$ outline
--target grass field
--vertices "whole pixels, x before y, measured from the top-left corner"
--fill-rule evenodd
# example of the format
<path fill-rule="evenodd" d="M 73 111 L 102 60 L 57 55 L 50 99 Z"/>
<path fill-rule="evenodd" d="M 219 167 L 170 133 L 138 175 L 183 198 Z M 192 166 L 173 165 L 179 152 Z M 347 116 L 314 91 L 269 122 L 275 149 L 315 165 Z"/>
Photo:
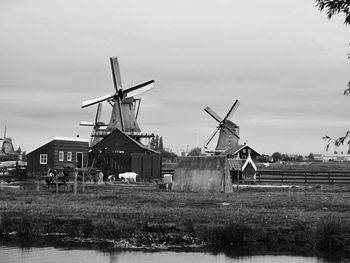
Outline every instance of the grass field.
<path fill-rule="evenodd" d="M 249 189 L 225 193 L 194 193 L 162 191 L 151 185 L 126 186 L 122 185 L 87 185 L 84 193 L 74 194 L 70 192 L 56 194 L 44 187 L 38 194 L 35 182 L 21 182 L 21 189 L 0 188 L 0 231 L 4 233 L 15 232 L 26 237 L 34 237 L 42 233 L 65 233 L 70 236 L 116 239 L 125 238 L 134 245 L 145 245 L 153 243 L 172 245 L 186 245 L 207 243 L 220 246 L 253 244 L 272 244 L 283 243 L 293 245 L 297 244 L 314 248 L 325 247 L 331 250 L 338 249 L 350 253 L 348 245 L 350 240 L 350 186 L 339 185 L 301 188 L 277 189 Z"/>

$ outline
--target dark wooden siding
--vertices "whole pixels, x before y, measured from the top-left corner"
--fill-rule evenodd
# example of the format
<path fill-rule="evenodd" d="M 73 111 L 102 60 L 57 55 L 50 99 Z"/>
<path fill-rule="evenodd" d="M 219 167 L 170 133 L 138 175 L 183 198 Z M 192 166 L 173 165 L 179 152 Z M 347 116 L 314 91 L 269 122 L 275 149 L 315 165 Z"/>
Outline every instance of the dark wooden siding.
<path fill-rule="evenodd" d="M 92 151 L 99 151 L 110 154 L 117 152 L 128 153 L 126 154 L 135 153 L 139 153 L 154 152 L 141 146 L 131 139 L 125 135 L 125 134 L 118 130 L 115 130 L 115 131 L 102 140 L 94 146 L 93 147 Z"/>
<path fill-rule="evenodd" d="M 55 140 L 54 142 L 53 140 L 54 148 L 53 146 L 54 152 L 54 165 L 55 169 L 67 166 L 75 167 L 76 165 L 76 155 L 79 151 L 83 153 L 83 167 L 86 167 L 88 159 L 88 142 L 65 141 L 61 140 Z M 64 153 L 64 159 L 63 161 L 59 161 L 59 151 L 63 151 Z M 72 152 L 72 161 L 68 161 L 67 156 L 68 152 Z"/>
<path fill-rule="evenodd" d="M 62 168 L 65 166 L 76 166 L 76 152 L 83 152 L 84 164 L 85 165 L 87 164 L 88 152 L 88 142 L 81 142 L 62 140 L 54 140 L 50 142 L 29 153 L 27 156 L 27 164 L 28 176 L 37 176 L 46 175 L 48 168 L 57 169 Z M 40 164 L 40 154 L 48 154 L 48 160 L 47 164 Z M 64 162 L 59 161 L 59 151 L 64 151 Z M 67 161 L 67 152 L 72 152 L 72 161 L 70 162 Z"/>
<path fill-rule="evenodd" d="M 27 155 L 27 165 L 28 177 L 34 176 L 37 175 L 44 175 L 46 174 L 49 167 L 52 168 L 54 164 L 54 155 L 53 144 L 54 143 L 50 142 L 46 144 L 33 151 Z M 47 154 L 47 164 L 40 164 L 40 155 L 43 154 Z"/>
<path fill-rule="evenodd" d="M 114 132 L 105 138 L 93 147 L 91 152 L 89 155 L 89 160 L 90 166 L 94 161 L 94 166 L 102 170 L 104 174 L 113 174 L 117 175 L 124 172 L 134 172 L 140 175 L 138 180 L 147 181 L 157 178 L 160 178 L 161 174 L 161 155 L 140 145 L 123 133 L 116 129 Z"/>

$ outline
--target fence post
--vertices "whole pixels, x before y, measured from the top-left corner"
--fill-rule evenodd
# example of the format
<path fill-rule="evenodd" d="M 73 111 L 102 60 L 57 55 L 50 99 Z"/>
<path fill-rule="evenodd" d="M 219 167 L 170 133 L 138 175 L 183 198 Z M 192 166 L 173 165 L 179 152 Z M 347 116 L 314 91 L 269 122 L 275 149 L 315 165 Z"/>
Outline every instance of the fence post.
<path fill-rule="evenodd" d="M 82 175 L 82 191 L 84 194 L 85 184 L 85 172 L 83 172 Z"/>
<path fill-rule="evenodd" d="M 237 191 L 239 191 L 239 178 L 240 170 L 237 170 Z"/>
<path fill-rule="evenodd" d="M 282 185 L 284 182 L 284 172 L 282 172 Z"/>
<path fill-rule="evenodd" d="M 37 192 L 40 192 L 40 180 L 38 176 L 37 183 Z"/>
<path fill-rule="evenodd" d="M 74 195 L 78 194 L 77 193 L 77 177 L 78 173 L 76 170 L 74 173 Z"/>
<path fill-rule="evenodd" d="M 307 179 L 306 172 L 304 172 L 305 184 L 307 183 Z"/>

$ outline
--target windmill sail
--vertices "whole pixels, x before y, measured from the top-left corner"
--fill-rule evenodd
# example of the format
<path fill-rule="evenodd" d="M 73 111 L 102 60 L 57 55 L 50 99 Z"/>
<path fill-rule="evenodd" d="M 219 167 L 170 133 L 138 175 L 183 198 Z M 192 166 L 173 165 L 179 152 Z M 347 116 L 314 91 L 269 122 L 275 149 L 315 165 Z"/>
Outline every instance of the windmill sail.
<path fill-rule="evenodd" d="M 236 100 L 227 113 L 224 119 L 223 119 L 213 110 L 209 107 L 207 107 L 204 109 L 211 117 L 217 121 L 219 125 L 215 130 L 213 134 L 209 137 L 205 143 L 204 147 L 207 148 L 209 143 L 212 141 L 218 131 L 219 131 L 219 136 L 217 144 L 215 150 L 216 152 L 220 152 L 224 151 L 233 146 L 238 145 L 239 135 L 239 127 L 235 124 L 229 120 L 235 112 L 239 106 L 239 102 L 240 101 Z"/>

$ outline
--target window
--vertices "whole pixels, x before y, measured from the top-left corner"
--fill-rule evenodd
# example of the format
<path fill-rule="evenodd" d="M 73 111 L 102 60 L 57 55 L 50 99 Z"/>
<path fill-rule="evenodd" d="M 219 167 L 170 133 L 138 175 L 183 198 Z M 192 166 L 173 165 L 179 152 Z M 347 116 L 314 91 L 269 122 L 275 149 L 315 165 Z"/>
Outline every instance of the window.
<path fill-rule="evenodd" d="M 40 154 L 40 164 L 47 164 L 47 154 Z"/>
<path fill-rule="evenodd" d="M 64 161 L 64 151 L 59 151 L 59 161 Z"/>
<path fill-rule="evenodd" d="M 67 161 L 72 161 L 72 152 L 67 152 Z"/>

